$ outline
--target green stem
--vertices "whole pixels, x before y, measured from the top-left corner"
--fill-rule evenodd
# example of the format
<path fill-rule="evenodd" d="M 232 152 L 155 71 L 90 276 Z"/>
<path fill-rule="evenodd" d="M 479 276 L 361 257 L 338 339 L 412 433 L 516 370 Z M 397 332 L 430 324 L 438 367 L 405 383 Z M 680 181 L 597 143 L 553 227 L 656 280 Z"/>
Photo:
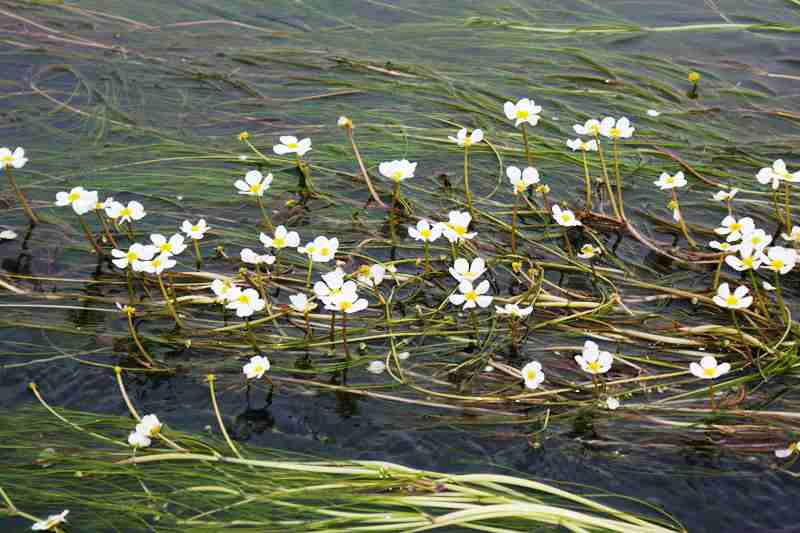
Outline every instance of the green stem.
<path fill-rule="evenodd" d="M 511 246 L 512 254 L 515 255 L 517 254 L 517 243 L 516 234 L 518 202 L 518 194 L 515 193 L 512 211 L 511 237 Z"/>
<path fill-rule="evenodd" d="M 78 215 L 78 219 L 80 224 L 87 239 L 88 239 L 98 256 L 103 257 L 104 253 L 102 249 L 96 241 L 89 228 L 87 224 L 81 215 Z"/>
<path fill-rule="evenodd" d="M 521 126 L 522 126 L 522 132 L 525 154 L 528 166 L 531 167 L 533 166 L 533 158 L 532 153 L 530 149 L 529 137 L 527 129 L 527 123 L 523 122 Z"/>
<path fill-rule="evenodd" d="M 270 232 L 274 231 L 274 227 L 266 210 L 264 206 L 262 196 L 256 196 L 257 202 L 261 212 L 264 225 L 265 228 Z"/>
<path fill-rule="evenodd" d="M 619 163 L 619 152 L 618 139 L 614 137 L 613 144 L 613 149 L 615 172 L 617 191 L 618 198 L 617 207 L 621 220 L 625 220 L 622 183 Z"/>
<path fill-rule="evenodd" d="M 24 211 L 32 225 L 37 225 L 39 221 L 21 190 L 12 174 L 11 167 L 6 164 L 5 169 L 6 175 L 11 187 L 14 191 Z"/>
<path fill-rule="evenodd" d="M 199 270 L 202 264 L 202 257 L 200 252 L 199 243 L 199 239 L 193 239 L 193 245 L 195 254 L 196 264 L 196 269 Z"/>
<path fill-rule="evenodd" d="M 782 295 L 780 273 L 776 270 L 774 274 L 775 280 L 775 290 L 777 298 L 777 302 L 780 308 L 781 317 L 784 323 L 786 323 L 788 319 L 786 308 Z"/>
<path fill-rule="evenodd" d="M 585 184 L 586 204 L 586 208 L 590 213 L 592 209 L 592 194 L 591 180 L 589 172 L 587 154 L 585 150 L 583 150 L 583 163 L 585 175 Z"/>
<path fill-rule="evenodd" d="M 472 204 L 472 196 L 469 183 L 469 145 L 465 143 L 464 150 L 464 183 L 466 198 L 467 208 L 474 221 L 475 216 Z"/>
<path fill-rule="evenodd" d="M 684 218 L 679 206 L 676 189 L 671 189 L 672 193 L 672 198 L 675 205 L 675 209 L 677 209 L 679 214 L 679 218 L 678 222 L 682 232 L 688 243 L 691 248 L 696 248 L 696 242 L 692 238 L 689 233 L 688 228 L 685 223 Z"/>
<path fill-rule="evenodd" d="M 224 424 L 222 418 L 216 398 L 214 387 L 215 376 L 212 374 L 208 374 L 207 380 L 209 387 L 212 404 L 219 426 L 225 440 L 229 447 L 238 458 L 243 460 L 242 456 L 229 436 Z"/>
<path fill-rule="evenodd" d="M 95 210 L 96 215 L 101 224 L 104 233 L 109 242 L 114 248 L 118 248 L 118 245 L 112 235 L 104 217 L 99 210 Z"/>
<path fill-rule="evenodd" d="M 785 218 L 786 216 L 785 225 L 787 234 L 791 233 L 792 220 L 792 216 L 790 202 L 790 184 L 788 181 L 784 183 L 784 196 Z"/>
<path fill-rule="evenodd" d="M 147 362 L 151 365 L 155 365 L 154 361 L 147 351 L 146 351 L 139 338 L 135 327 L 133 322 L 132 313 L 126 311 L 129 330 L 131 335 L 137 347 Z"/>
<path fill-rule="evenodd" d="M 610 182 L 603 152 L 601 141 L 598 134 L 595 134 L 595 139 L 598 146 L 598 154 L 601 164 L 601 168 L 606 189 L 614 214 L 619 221 L 622 221 L 619 211 L 617 207 L 616 201 Z"/>
<path fill-rule="evenodd" d="M 313 266 L 313 262 L 311 254 L 308 254 L 308 266 L 307 271 L 306 286 L 307 290 L 311 290 L 311 282 Z"/>
<path fill-rule="evenodd" d="M 351 358 L 350 356 L 347 337 L 347 315 L 346 311 L 341 313 L 342 333 L 342 342 L 346 358 L 349 362 Z"/>
<path fill-rule="evenodd" d="M 171 302 L 171 300 L 165 288 L 161 274 L 157 274 L 157 277 L 162 294 L 165 300 L 166 305 L 176 324 L 177 328 L 183 328 L 182 324 Z"/>

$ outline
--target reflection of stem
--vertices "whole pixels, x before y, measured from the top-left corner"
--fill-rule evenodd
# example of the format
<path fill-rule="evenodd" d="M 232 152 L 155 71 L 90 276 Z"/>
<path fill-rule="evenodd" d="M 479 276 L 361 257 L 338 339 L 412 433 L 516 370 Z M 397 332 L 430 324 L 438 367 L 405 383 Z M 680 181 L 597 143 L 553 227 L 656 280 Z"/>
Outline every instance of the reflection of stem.
<path fill-rule="evenodd" d="M 182 324 L 171 302 L 171 300 L 165 288 L 161 274 L 157 274 L 157 277 L 161 291 L 166 303 L 167 307 L 175 322 L 177 327 L 181 329 Z"/>
<path fill-rule="evenodd" d="M 270 232 L 272 232 L 274 228 L 269 216 L 264 206 L 262 197 L 257 195 L 256 197 L 257 201 L 259 207 L 261 212 L 264 225 L 266 229 Z"/>
<path fill-rule="evenodd" d="M 208 374 L 207 379 L 209 386 L 210 394 L 213 408 L 221 431 L 227 444 L 233 452 L 239 459 L 244 459 L 240 453 L 229 436 L 223 422 L 222 418 L 215 395 L 214 384 L 215 378 L 214 374 Z"/>
<path fill-rule="evenodd" d="M 21 190 L 18 186 L 12 174 L 11 167 L 6 164 L 5 169 L 6 175 L 12 188 L 17 196 L 24 211 L 29 219 L 31 224 L 35 225 L 39 223 L 38 219 L 31 208 Z"/>
<path fill-rule="evenodd" d="M 362 175 L 373 198 L 381 207 L 386 208 L 387 206 L 381 200 L 371 181 L 369 176 L 366 170 L 360 153 L 355 143 L 352 128 L 353 127 L 349 126 L 346 129 L 347 135 L 356 158 Z"/>
<path fill-rule="evenodd" d="M 132 313 L 126 311 L 129 330 L 134 341 L 134 342 L 144 357 L 147 362 L 151 365 L 155 364 L 152 358 L 143 346 L 137 334 L 136 329 L 133 322 Z"/>
<path fill-rule="evenodd" d="M 585 175 L 585 183 L 586 205 L 586 209 L 591 212 L 592 208 L 592 201 L 591 190 L 592 192 L 591 182 L 588 165 L 587 154 L 585 150 L 582 150 L 583 156 L 583 163 Z"/>
<path fill-rule="evenodd" d="M 88 226 L 82 216 L 78 214 L 78 219 L 86 237 L 89 241 L 100 258 L 104 255 L 103 251 L 99 245 L 94 238 Z"/>

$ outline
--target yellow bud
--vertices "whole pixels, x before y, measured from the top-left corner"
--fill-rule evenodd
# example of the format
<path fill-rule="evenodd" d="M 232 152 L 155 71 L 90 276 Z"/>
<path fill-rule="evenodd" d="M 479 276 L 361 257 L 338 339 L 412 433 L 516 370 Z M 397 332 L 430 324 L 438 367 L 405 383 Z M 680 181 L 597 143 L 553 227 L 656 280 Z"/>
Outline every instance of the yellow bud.
<path fill-rule="evenodd" d="M 238 139 L 241 141 L 245 141 L 249 139 L 249 133 L 246 131 L 242 131 L 242 132 L 238 134 Z"/>
<path fill-rule="evenodd" d="M 518 273 L 520 272 L 522 266 L 522 262 L 520 261 L 512 261 L 511 265 L 513 272 Z"/>
<path fill-rule="evenodd" d="M 698 83 L 700 81 L 701 77 L 700 73 L 699 73 L 695 71 L 690 71 L 688 75 L 688 81 L 694 84 Z"/>

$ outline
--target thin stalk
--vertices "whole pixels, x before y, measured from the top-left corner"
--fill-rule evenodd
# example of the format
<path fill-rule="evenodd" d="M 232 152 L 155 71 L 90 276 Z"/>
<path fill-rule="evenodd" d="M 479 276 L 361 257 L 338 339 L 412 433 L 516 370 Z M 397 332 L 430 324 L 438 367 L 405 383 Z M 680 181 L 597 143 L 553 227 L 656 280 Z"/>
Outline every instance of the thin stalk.
<path fill-rule="evenodd" d="M 131 414 L 136 421 L 140 421 L 141 417 L 133 405 L 127 393 L 122 377 L 122 368 L 115 365 L 114 370 L 116 378 L 121 394 L 128 409 Z M 159 432 L 158 437 L 171 447 L 179 451 L 188 451 L 176 443 Z"/>
<path fill-rule="evenodd" d="M 383 203 L 373 185 L 366 169 L 359 151 L 354 140 L 352 126 L 345 127 L 347 135 L 360 169 L 362 176 L 366 183 L 372 198 L 383 208 L 389 207 Z"/>
<path fill-rule="evenodd" d="M 5 167 L 5 172 L 11 187 L 14 191 L 24 211 L 32 225 L 37 225 L 39 221 L 21 190 L 12 174 L 11 167 L 7 164 Z"/>
<path fill-rule="evenodd" d="M 154 361 L 142 344 L 137 333 L 133 320 L 133 311 L 126 311 L 128 325 L 130 333 L 137 347 L 147 362 L 151 365 L 155 365 Z"/>
<path fill-rule="evenodd" d="M 569 257 L 573 257 L 573 250 L 568 235 L 568 228 L 565 226 L 563 226 L 563 233 L 565 245 L 565 247 L 568 253 Z"/>
<path fill-rule="evenodd" d="M 781 208 L 778 196 L 778 192 L 775 190 L 773 190 L 772 195 L 773 203 L 776 214 L 778 217 L 780 224 L 786 227 L 786 223 L 783 217 L 783 211 Z M 788 231 L 792 231 L 790 227 Z"/>
<path fill-rule="evenodd" d="M 472 204 L 472 196 L 469 183 L 469 145 L 465 143 L 464 148 L 464 183 L 466 198 L 467 208 L 474 221 L 475 215 L 474 210 Z"/>
<path fill-rule="evenodd" d="M 775 290 L 778 304 L 780 308 L 781 318 L 785 324 L 788 319 L 786 308 L 782 295 L 781 286 L 781 282 L 780 273 L 776 270 L 774 274 L 775 280 Z"/>
<path fill-rule="evenodd" d="M 582 149 L 583 157 L 583 162 L 585 177 L 585 186 L 586 204 L 586 208 L 590 213 L 592 209 L 592 194 L 591 180 L 588 165 L 588 159 L 586 151 Z"/>
<path fill-rule="evenodd" d="M 106 237 L 110 243 L 114 248 L 118 248 L 118 245 L 112 235 L 104 217 L 99 210 L 95 210 L 95 213 L 98 219 L 101 224 L 103 231 Z"/>
<path fill-rule="evenodd" d="M 533 158 L 532 153 L 530 149 L 529 137 L 527 129 L 527 123 L 523 122 L 521 126 L 525 153 L 526 158 L 528 166 L 533 167 Z"/>
<path fill-rule="evenodd" d="M 431 268 L 429 256 L 429 244 L 428 240 L 425 240 L 423 245 L 424 251 L 424 259 L 425 271 L 427 272 L 431 270 Z"/>
<path fill-rule="evenodd" d="M 263 198 L 257 195 L 256 197 L 258 205 L 262 215 L 262 220 L 265 228 L 270 232 L 274 231 L 274 227 L 268 214 L 263 203 Z"/>
<path fill-rule="evenodd" d="M 306 285 L 306 289 L 309 290 L 311 289 L 311 282 L 313 266 L 313 260 L 311 254 L 308 254 L 308 263 L 307 270 Z"/>
<path fill-rule="evenodd" d="M 227 431 L 223 422 L 216 398 L 214 389 L 215 375 L 213 374 L 208 374 L 207 376 L 212 404 L 219 426 L 225 440 L 229 447 L 238 458 L 243 460 L 243 458 L 231 439 Z"/>
<path fill-rule="evenodd" d="M 342 333 L 342 342 L 346 358 L 349 362 L 351 358 L 350 356 L 347 337 L 347 315 L 346 311 L 341 313 Z"/>
<path fill-rule="evenodd" d="M 682 232 L 688 243 L 691 248 L 696 248 L 697 244 L 696 243 L 689 233 L 688 228 L 685 223 L 684 218 L 679 206 L 677 194 L 676 189 L 671 189 L 673 202 L 679 214 L 679 218 L 678 222 Z"/>
<path fill-rule="evenodd" d="M 171 300 L 164 285 L 162 277 L 160 273 L 156 275 L 158 280 L 161 292 L 165 300 L 167 307 L 175 322 L 178 328 L 183 328 L 182 324 L 175 309 L 172 304 Z"/>
<path fill-rule="evenodd" d="M 335 320 L 336 312 L 332 310 L 331 313 L 331 318 L 329 336 L 330 342 L 333 343 L 335 342 Z"/>
<path fill-rule="evenodd" d="M 751 268 L 748 272 L 753 288 L 754 295 L 757 305 L 766 319 L 770 316 L 766 307 L 765 300 L 761 292 L 754 270 Z"/>
<path fill-rule="evenodd" d="M 202 258 L 199 246 L 199 239 L 192 239 L 193 241 L 193 246 L 195 254 L 196 268 L 198 271 L 202 265 Z"/>
<path fill-rule="evenodd" d="M 709 379 L 709 397 L 710 409 L 715 411 L 716 407 L 713 386 L 713 381 Z"/>
<path fill-rule="evenodd" d="M 718 288 L 720 279 L 721 269 L 724 262 L 725 254 L 721 254 L 716 268 L 712 283 L 712 287 L 711 290 L 715 292 Z"/>
<path fill-rule="evenodd" d="M 786 216 L 785 225 L 787 234 L 791 232 L 792 222 L 792 217 L 790 201 L 790 182 L 786 181 L 784 184 L 784 196 L 785 218 Z"/>
<path fill-rule="evenodd" d="M 101 257 L 105 254 L 102 249 L 96 241 L 92 233 L 87 224 L 83 218 L 82 215 L 78 215 L 77 217 L 86 237 L 91 244 L 98 256 Z"/>
<path fill-rule="evenodd" d="M 618 199 L 617 206 L 619 215 L 621 220 L 625 220 L 622 183 L 619 163 L 619 150 L 618 139 L 614 137 L 613 144 L 613 151 L 616 182 Z"/>
<path fill-rule="evenodd" d="M 471 308 L 470 313 L 471 321 L 473 326 L 475 339 L 475 345 L 478 346 L 479 344 L 479 325 L 475 308 Z"/>
<path fill-rule="evenodd" d="M 616 201 L 610 182 L 603 152 L 601 141 L 599 137 L 599 133 L 595 133 L 595 138 L 598 148 L 598 155 L 600 160 L 603 177 L 609 199 L 611 203 L 614 214 L 620 223 L 622 220 L 621 216 L 617 207 Z"/>
<path fill-rule="evenodd" d="M 514 195 L 514 200 L 512 210 L 511 238 L 511 246 L 512 254 L 515 255 L 517 254 L 517 244 L 516 233 L 518 202 L 518 195 L 516 192 Z"/>

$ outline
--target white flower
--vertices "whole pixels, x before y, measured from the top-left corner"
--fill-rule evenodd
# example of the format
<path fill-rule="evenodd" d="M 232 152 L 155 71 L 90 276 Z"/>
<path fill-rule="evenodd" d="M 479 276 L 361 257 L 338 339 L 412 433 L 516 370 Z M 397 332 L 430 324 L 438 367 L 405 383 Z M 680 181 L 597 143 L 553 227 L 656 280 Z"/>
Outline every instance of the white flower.
<path fill-rule="evenodd" d="M 351 281 L 344 282 L 344 272 L 339 268 L 334 270 L 322 275 L 322 281 L 315 282 L 313 289 L 316 296 L 326 305 L 330 304 L 337 295 L 343 292 L 349 292 L 354 293 L 358 290 L 355 282 Z"/>
<path fill-rule="evenodd" d="M 30 530 L 45 531 L 50 530 L 54 527 L 62 523 L 66 522 L 66 517 L 70 510 L 65 510 L 58 514 L 48 516 L 48 518 L 42 521 L 38 521 L 33 524 Z M 2 149 L 0 149 L 0 158 L 2 155 Z M 21 150 L 19 147 L 17 150 Z"/>
<path fill-rule="evenodd" d="M 383 176 L 391 179 L 397 182 L 414 177 L 414 173 L 417 165 L 416 161 L 413 163 L 405 159 L 379 163 L 379 171 Z"/>
<path fill-rule="evenodd" d="M 259 239 L 266 248 L 272 247 L 278 250 L 285 248 L 295 248 L 299 246 L 300 242 L 299 234 L 295 231 L 287 231 L 286 227 L 282 225 L 275 227 L 274 238 L 261 233 Z"/>
<path fill-rule="evenodd" d="M 248 248 L 241 249 L 240 256 L 243 263 L 258 265 L 263 264 L 270 265 L 274 263 L 276 259 L 274 255 L 268 254 L 259 254 L 255 253 L 252 249 Z"/>
<path fill-rule="evenodd" d="M 273 176 L 270 172 L 266 177 L 259 170 L 252 170 L 246 173 L 244 180 L 238 180 L 233 184 L 238 190 L 239 194 L 247 195 L 262 196 L 269 187 L 273 180 Z"/>
<path fill-rule="evenodd" d="M 619 408 L 620 404 L 619 400 L 617 398 L 613 397 L 608 397 L 606 400 L 606 408 L 610 410 L 615 410 Z"/>
<path fill-rule="evenodd" d="M 710 247 L 723 252 L 732 253 L 738 251 L 740 246 L 739 243 L 735 245 L 727 242 L 711 241 L 709 243 Z"/>
<path fill-rule="evenodd" d="M 281 144 L 274 145 L 273 148 L 274 152 L 279 155 L 283 155 L 291 153 L 295 153 L 301 157 L 309 151 L 311 150 L 311 142 L 310 138 L 306 138 L 299 140 L 293 136 L 281 136 L 279 139 Z"/>
<path fill-rule="evenodd" d="M 113 201 L 105 210 L 108 217 L 120 223 L 125 222 L 137 221 L 143 218 L 146 214 L 143 205 L 137 201 L 132 201 L 125 205 L 119 202 Z"/>
<path fill-rule="evenodd" d="M 527 98 L 522 98 L 515 104 L 509 101 L 505 102 L 504 107 L 504 111 L 507 118 L 515 121 L 515 127 L 523 123 L 527 123 L 532 126 L 536 126 L 540 118 L 539 114 L 542 110 L 541 106 L 535 105 L 534 101 Z"/>
<path fill-rule="evenodd" d="M 330 301 L 326 303 L 325 308 L 329 310 L 343 312 L 349 314 L 355 313 L 365 309 L 368 307 L 368 303 L 366 299 L 359 297 L 355 290 L 349 290 L 343 287 L 343 290 L 337 294 L 331 297 Z M 353 282 L 346 282 L 345 286 L 349 283 Z"/>
<path fill-rule="evenodd" d="M 581 222 L 576 219 L 574 214 L 571 210 L 567 209 L 562 210 L 562 208 L 557 204 L 552 204 L 552 215 L 554 219 L 559 225 L 567 227 L 580 226 L 582 225 Z"/>
<path fill-rule="evenodd" d="M 590 151 L 598 151 L 598 145 L 596 140 L 592 139 L 586 142 L 579 138 L 571 140 L 569 138 L 566 142 L 567 146 L 574 151 L 580 150 L 585 152 Z"/>
<path fill-rule="evenodd" d="M 233 287 L 225 294 L 228 301 L 227 308 L 235 310 L 238 317 L 242 318 L 251 316 L 254 312 L 263 310 L 265 306 L 265 301 L 261 298 L 256 290 L 252 289 L 246 289 L 242 290 L 237 287 Z"/>
<path fill-rule="evenodd" d="M 789 234 L 783 233 L 781 235 L 783 239 L 789 242 L 800 243 L 800 226 L 793 226 Z"/>
<path fill-rule="evenodd" d="M 339 244 L 338 238 L 329 239 L 323 236 L 318 236 L 311 242 L 302 247 L 297 248 L 299 253 L 305 253 L 311 256 L 312 261 L 317 262 L 329 262 L 335 255 L 338 250 Z"/>
<path fill-rule="evenodd" d="M 766 281 L 762 281 L 762 287 L 767 291 L 773 291 L 775 290 L 775 286 Z"/>
<path fill-rule="evenodd" d="M 431 225 L 428 221 L 423 219 L 418 221 L 416 227 L 409 227 L 408 230 L 409 236 L 418 241 L 433 242 L 441 236 L 442 232 L 442 226 L 438 224 Z"/>
<path fill-rule="evenodd" d="M 473 260 L 471 264 L 465 258 L 457 258 L 454 263 L 453 267 L 448 268 L 450 273 L 457 281 L 475 281 L 486 271 L 485 262 L 482 258 L 478 257 Z"/>
<path fill-rule="evenodd" d="M 771 167 L 767 167 L 760 169 L 756 176 L 759 183 L 763 184 L 767 184 L 771 183 L 772 189 L 778 189 L 781 180 L 791 183 L 800 182 L 800 171 L 792 173 L 788 172 L 785 162 L 781 159 L 774 161 Z"/>
<path fill-rule="evenodd" d="M 215 279 L 211 284 L 211 289 L 217 297 L 220 303 L 227 303 L 228 299 L 227 296 L 231 290 L 234 286 L 229 280 Z"/>
<path fill-rule="evenodd" d="M 743 309 L 749 307 L 753 300 L 753 296 L 747 296 L 749 291 L 748 287 L 742 285 L 736 288 L 732 294 L 730 291 L 728 283 L 723 283 L 717 288 L 717 293 L 713 298 L 714 303 L 721 307 L 731 309 Z"/>
<path fill-rule="evenodd" d="M 522 193 L 530 186 L 539 182 L 539 174 L 537 169 L 533 167 L 527 167 L 523 170 L 521 170 L 515 166 L 509 166 L 506 170 L 506 174 L 513 188 L 513 194 L 516 195 Z"/>
<path fill-rule="evenodd" d="M 584 345 L 581 355 L 574 356 L 575 361 L 579 364 L 582 370 L 593 375 L 605 373 L 612 367 L 613 357 L 608 351 L 600 351 L 598 345 L 591 340 L 587 340 Z"/>
<path fill-rule="evenodd" d="M 17 238 L 18 234 L 12 230 L 2 230 L 4 231 L 0 231 L 0 240 L 12 240 Z"/>
<path fill-rule="evenodd" d="M 579 135 L 585 135 L 594 136 L 599 135 L 600 131 L 600 121 L 595 119 L 591 119 L 586 121 L 584 125 L 577 124 L 573 125 L 573 130 Z"/>
<path fill-rule="evenodd" d="M 143 448 L 148 447 L 152 444 L 151 438 L 146 435 L 136 431 L 132 431 L 129 435 L 128 440 L 129 445 L 135 448 Z"/>
<path fill-rule="evenodd" d="M 143 271 L 152 274 L 160 275 L 163 271 L 171 268 L 176 265 L 176 261 L 171 258 L 171 254 L 167 253 L 162 253 L 148 261 L 135 261 L 133 267 L 134 271 Z"/>
<path fill-rule="evenodd" d="M 762 262 L 760 251 L 756 249 L 749 241 L 736 246 L 739 255 L 729 255 L 725 257 L 725 262 L 732 268 L 740 272 L 751 269 L 756 270 L 761 266 Z M 730 248 L 733 250 L 734 246 Z"/>
<path fill-rule="evenodd" d="M 183 252 L 186 248 L 183 235 L 177 233 L 173 234 L 167 241 L 166 237 L 160 234 L 151 234 L 150 237 L 152 243 L 157 248 L 159 252 L 177 255 Z"/>
<path fill-rule="evenodd" d="M 138 433 L 152 438 L 158 435 L 161 431 L 163 426 L 156 414 L 149 414 L 141 418 L 140 422 L 136 425 L 135 430 Z"/>
<path fill-rule="evenodd" d="M 579 258 L 586 259 L 591 259 L 601 254 L 602 250 L 599 248 L 587 243 L 582 246 L 578 255 Z"/>
<path fill-rule="evenodd" d="M 713 356 L 708 355 L 701 358 L 700 364 L 692 362 L 689 367 L 691 374 L 702 379 L 713 379 L 729 372 L 731 368 L 729 363 L 718 364 L 716 360 Z"/>
<path fill-rule="evenodd" d="M 503 307 L 495 306 L 496 313 L 500 315 L 507 315 L 516 318 L 524 318 L 530 315 L 534 307 L 530 306 L 521 308 L 518 304 L 510 303 L 506 303 Z"/>
<path fill-rule="evenodd" d="M 800 441 L 796 442 L 792 442 L 784 449 L 778 449 L 773 452 L 777 458 L 786 458 L 796 452 L 800 449 Z"/>
<path fill-rule="evenodd" d="M 403 360 L 407 360 L 410 356 L 411 355 L 410 352 L 406 351 L 402 352 L 398 352 L 397 355 L 398 359 Z"/>
<path fill-rule="evenodd" d="M 712 199 L 719 202 L 728 201 L 732 200 L 740 190 L 736 188 L 728 190 L 720 190 L 712 195 Z"/>
<path fill-rule="evenodd" d="M 253 356 L 247 364 L 243 365 L 243 372 L 247 379 L 260 379 L 266 371 L 267 372 L 270 368 L 270 362 L 266 356 Z"/>
<path fill-rule="evenodd" d="M 460 146 L 467 147 L 480 142 L 483 140 L 483 133 L 481 129 L 474 129 L 471 134 L 467 135 L 467 128 L 462 128 L 457 133 L 457 137 L 448 136 L 449 140 L 456 143 Z"/>
<path fill-rule="evenodd" d="M 467 231 L 472 218 L 469 212 L 450 211 L 448 216 L 449 220 L 445 223 L 440 223 L 440 228 L 447 239 L 451 242 L 459 242 L 471 239 L 475 237 L 476 233 Z"/>
<path fill-rule="evenodd" d="M 376 374 L 380 374 L 384 372 L 386 367 L 385 362 L 378 360 L 373 361 L 368 364 L 367 369 L 370 373 Z"/>
<path fill-rule="evenodd" d="M 98 195 L 97 191 L 88 191 L 81 187 L 74 187 L 68 192 L 57 192 L 55 206 L 71 206 L 76 214 L 82 215 L 94 209 L 98 199 Z"/>
<path fill-rule="evenodd" d="M 652 109 L 648 109 L 646 112 L 647 115 L 651 117 L 656 117 L 660 116 L 661 113 L 659 111 Z"/>
<path fill-rule="evenodd" d="M 385 277 L 386 269 L 382 264 L 374 264 L 372 265 L 362 265 L 356 272 L 356 278 L 359 282 L 368 287 L 376 287 L 381 284 Z"/>
<path fill-rule="evenodd" d="M 714 232 L 720 235 L 727 235 L 726 241 L 733 242 L 741 238 L 742 234 L 750 233 L 754 231 L 755 227 L 753 219 L 749 217 L 742 218 L 737 221 L 733 216 L 728 215 L 721 221 L 721 227 L 715 228 Z"/>
<path fill-rule="evenodd" d="M 797 252 L 793 249 L 777 246 L 768 248 L 767 254 L 761 254 L 760 258 L 764 267 L 784 275 L 790 271 L 795 267 L 797 260 Z"/>
<path fill-rule="evenodd" d="M 291 307 L 296 311 L 304 314 L 309 312 L 316 308 L 317 304 L 309 300 L 305 293 L 299 293 L 298 294 L 290 295 L 289 298 L 291 303 Z"/>
<path fill-rule="evenodd" d="M 143 245 L 139 243 L 134 243 L 129 248 L 127 252 L 117 249 L 112 249 L 111 252 L 113 258 L 112 263 L 119 268 L 123 269 L 129 266 L 133 267 L 136 262 L 143 261 L 150 261 L 158 251 L 153 245 Z"/>
<path fill-rule="evenodd" d="M 10 149 L 3 146 L 0 150 L 0 168 L 4 169 L 10 167 L 17 169 L 22 168 L 27 163 L 28 159 L 24 157 L 26 153 L 22 147 L 17 147 L 12 153 Z"/>
<path fill-rule="evenodd" d="M 94 209 L 95 210 L 102 210 L 104 211 L 108 209 L 114 202 L 114 201 L 113 197 L 108 197 L 103 202 L 99 201 L 99 199 L 95 202 Z"/>
<path fill-rule="evenodd" d="M 195 240 L 199 240 L 203 238 L 205 234 L 210 228 L 206 223 L 205 219 L 200 219 L 196 224 L 192 224 L 189 220 L 184 220 L 181 226 L 181 230 L 190 238 Z"/>
<path fill-rule="evenodd" d="M 346 116 L 345 117 L 344 115 L 339 117 L 337 121 L 337 125 L 340 127 L 352 127 L 352 120 Z"/>
<path fill-rule="evenodd" d="M 766 234 L 764 230 L 760 229 L 756 229 L 748 233 L 743 233 L 741 238 L 743 243 L 748 243 L 753 246 L 754 249 L 758 251 L 762 250 L 772 242 L 772 236 Z"/>
<path fill-rule="evenodd" d="M 459 306 L 463 305 L 463 309 L 475 308 L 476 305 L 482 308 L 488 307 L 491 303 L 494 297 L 484 294 L 489 291 L 490 286 L 488 281 L 484 279 L 477 287 L 473 287 L 472 283 L 468 281 L 461 281 L 458 287 L 460 294 L 450 294 L 449 301 L 454 305 Z"/>
<path fill-rule="evenodd" d="M 606 137 L 613 139 L 628 138 L 633 135 L 635 128 L 631 127 L 629 120 L 625 117 L 616 120 L 612 117 L 605 117 L 600 123 L 600 134 Z"/>
<path fill-rule="evenodd" d="M 544 381 L 545 377 L 544 373 L 542 371 L 542 367 L 540 363 L 536 361 L 531 361 L 524 366 L 521 370 L 521 376 L 524 381 L 526 389 L 536 389 Z"/>
<path fill-rule="evenodd" d="M 682 171 L 678 171 L 674 176 L 672 176 L 665 172 L 660 175 L 658 180 L 654 182 L 661 190 L 665 190 L 677 188 L 685 186 L 687 182 Z"/>

